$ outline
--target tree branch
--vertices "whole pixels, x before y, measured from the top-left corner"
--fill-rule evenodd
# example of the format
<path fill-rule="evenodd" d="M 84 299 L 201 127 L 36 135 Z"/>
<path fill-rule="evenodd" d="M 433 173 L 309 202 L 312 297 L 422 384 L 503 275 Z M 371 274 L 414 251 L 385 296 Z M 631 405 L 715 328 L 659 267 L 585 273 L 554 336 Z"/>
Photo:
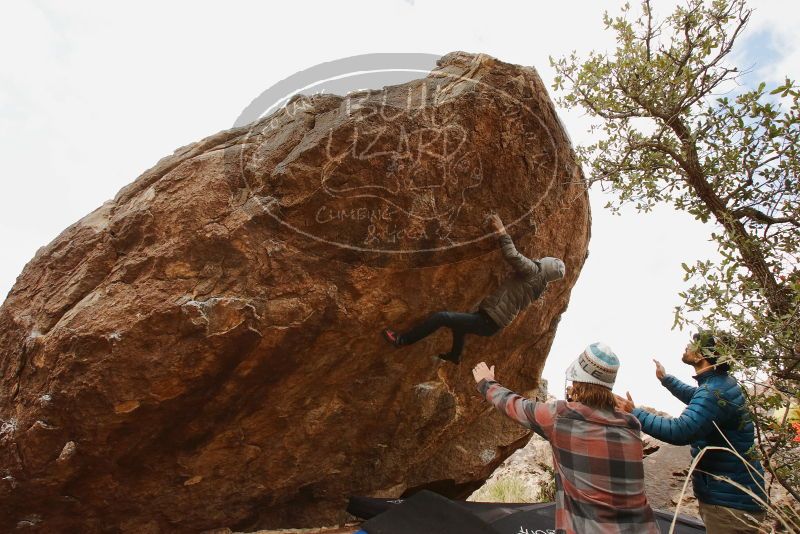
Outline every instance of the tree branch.
<path fill-rule="evenodd" d="M 732 212 L 734 216 L 740 219 L 744 217 L 769 225 L 783 223 L 790 223 L 800 228 L 800 221 L 790 217 L 785 217 L 775 218 L 751 207 L 743 207 Z"/>

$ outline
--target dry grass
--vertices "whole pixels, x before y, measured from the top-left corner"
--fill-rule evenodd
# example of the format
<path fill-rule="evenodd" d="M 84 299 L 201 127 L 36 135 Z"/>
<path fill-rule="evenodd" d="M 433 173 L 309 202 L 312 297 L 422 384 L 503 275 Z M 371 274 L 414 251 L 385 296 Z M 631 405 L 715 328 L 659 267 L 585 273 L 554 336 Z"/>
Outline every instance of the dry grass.
<path fill-rule="evenodd" d="M 473 498 L 473 500 L 483 502 L 521 503 L 536 502 L 523 481 L 514 477 L 505 477 L 497 480 L 483 487 Z"/>

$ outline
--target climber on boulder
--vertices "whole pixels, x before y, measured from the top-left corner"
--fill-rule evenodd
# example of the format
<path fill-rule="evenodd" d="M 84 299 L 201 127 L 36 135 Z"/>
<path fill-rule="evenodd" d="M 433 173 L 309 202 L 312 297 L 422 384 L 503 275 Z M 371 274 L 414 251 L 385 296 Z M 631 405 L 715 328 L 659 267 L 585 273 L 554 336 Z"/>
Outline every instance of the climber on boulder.
<path fill-rule="evenodd" d="M 491 215 L 488 220 L 493 231 L 499 238 L 500 247 L 504 258 L 514 270 L 495 292 L 483 299 L 476 311 L 468 313 L 442 311 L 431 314 L 428 318 L 407 332 L 400 333 L 388 328 L 383 330 L 383 337 L 395 347 L 410 345 L 423 339 L 442 327 L 451 328 L 453 338 L 451 351 L 438 357 L 458 364 L 460 360 L 466 334 L 473 334 L 486 337 L 491 336 L 511 324 L 518 314 L 543 294 L 548 283 L 564 277 L 565 269 L 563 261 L 557 258 L 547 257 L 536 260 L 528 258 L 518 252 L 498 215 Z"/>

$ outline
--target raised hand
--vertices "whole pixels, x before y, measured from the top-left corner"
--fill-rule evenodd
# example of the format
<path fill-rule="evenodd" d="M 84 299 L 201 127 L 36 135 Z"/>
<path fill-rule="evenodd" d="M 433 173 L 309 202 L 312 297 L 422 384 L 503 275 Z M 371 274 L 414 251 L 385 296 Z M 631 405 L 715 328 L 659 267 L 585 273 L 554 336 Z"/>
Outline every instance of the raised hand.
<path fill-rule="evenodd" d="M 472 371 L 474 379 L 476 383 L 480 383 L 480 381 L 484 379 L 489 380 L 495 380 L 494 373 L 495 366 L 493 365 L 490 369 L 485 362 L 480 362 L 474 367 Z"/>
<path fill-rule="evenodd" d="M 626 392 L 627 399 L 618 395 L 614 395 L 616 403 L 616 408 L 621 411 L 628 412 L 628 413 L 632 412 L 635 407 L 634 402 L 629 392 Z"/>
<path fill-rule="evenodd" d="M 661 380 L 666 376 L 666 372 L 664 367 L 658 360 L 654 359 L 653 360 L 656 366 L 656 377 L 660 380 Z"/>

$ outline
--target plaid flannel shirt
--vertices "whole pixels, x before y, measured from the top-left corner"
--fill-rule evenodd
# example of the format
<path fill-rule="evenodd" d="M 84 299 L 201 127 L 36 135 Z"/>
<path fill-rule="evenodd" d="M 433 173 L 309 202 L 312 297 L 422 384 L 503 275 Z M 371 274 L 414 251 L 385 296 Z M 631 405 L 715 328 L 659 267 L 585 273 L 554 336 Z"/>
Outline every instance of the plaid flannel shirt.
<path fill-rule="evenodd" d="M 630 414 L 597 410 L 576 402 L 557 401 L 544 403 L 527 399 L 510 391 L 494 381 L 482 380 L 478 385 L 479 392 L 502 413 L 548 440 L 552 446 L 556 484 L 556 532 L 567 534 L 618 534 L 622 533 L 659 534 L 655 519 L 644 492 L 643 454 L 639 421 Z"/>

